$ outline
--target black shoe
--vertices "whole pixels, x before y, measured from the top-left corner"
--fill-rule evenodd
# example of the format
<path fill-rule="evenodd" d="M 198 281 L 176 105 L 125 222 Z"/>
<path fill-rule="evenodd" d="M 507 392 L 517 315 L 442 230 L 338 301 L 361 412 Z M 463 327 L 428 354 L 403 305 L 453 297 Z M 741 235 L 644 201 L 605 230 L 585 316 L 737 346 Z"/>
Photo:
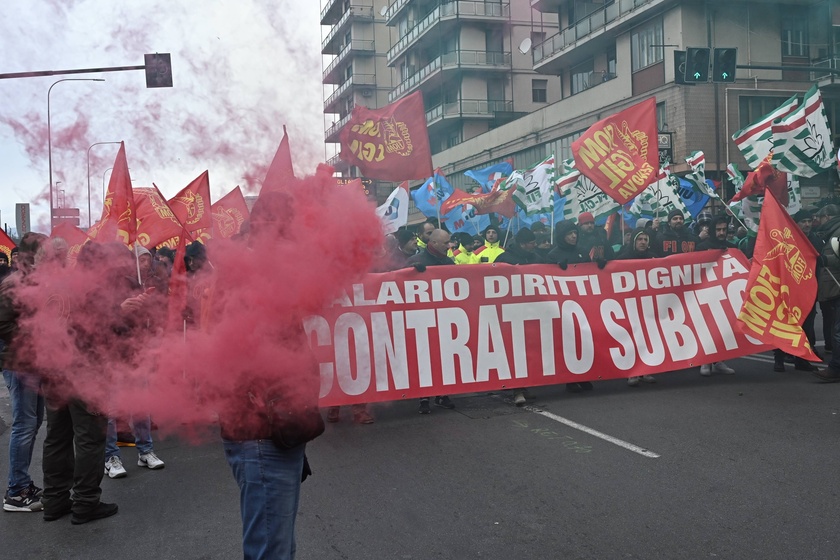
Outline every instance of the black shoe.
<path fill-rule="evenodd" d="M 784 357 L 784 361 L 785 363 L 794 364 L 795 362 L 795 356 L 785 353 Z"/>
<path fill-rule="evenodd" d="M 84 524 L 88 522 L 112 516 L 118 512 L 118 508 L 117 504 L 112 504 L 100 502 L 92 509 L 84 513 L 77 513 L 73 512 L 71 519 L 71 523 L 74 525 Z"/>
<path fill-rule="evenodd" d="M 44 507 L 43 516 L 44 521 L 49 522 L 57 520 L 72 512 L 72 502 L 68 502 L 62 505 L 54 507 L 50 504 Z"/>
<path fill-rule="evenodd" d="M 778 361 L 774 363 L 773 370 L 775 372 L 785 372 L 785 367 L 784 362 L 778 362 Z"/>
<path fill-rule="evenodd" d="M 578 393 L 582 392 L 583 389 L 581 384 L 579 383 L 569 383 L 565 385 L 566 391 L 572 393 Z"/>
<path fill-rule="evenodd" d="M 430 411 L 429 399 L 422 399 L 421 401 L 420 399 L 419 412 L 421 414 L 430 414 L 431 410 Z"/>
<path fill-rule="evenodd" d="M 583 390 L 588 391 L 593 390 L 593 384 L 590 382 L 583 382 L 579 383 L 580 386 Z"/>
<path fill-rule="evenodd" d="M 454 409 L 455 405 L 448 396 L 439 396 L 434 398 L 435 405 L 447 409 Z"/>
<path fill-rule="evenodd" d="M 836 371 L 829 367 L 828 369 L 820 369 L 811 373 L 821 381 L 821 382 L 826 383 L 832 383 L 840 381 L 840 372 Z"/>
<path fill-rule="evenodd" d="M 802 359 L 797 359 L 795 363 L 794 369 L 798 371 L 813 372 L 818 371 L 821 369 L 806 360 Z"/>

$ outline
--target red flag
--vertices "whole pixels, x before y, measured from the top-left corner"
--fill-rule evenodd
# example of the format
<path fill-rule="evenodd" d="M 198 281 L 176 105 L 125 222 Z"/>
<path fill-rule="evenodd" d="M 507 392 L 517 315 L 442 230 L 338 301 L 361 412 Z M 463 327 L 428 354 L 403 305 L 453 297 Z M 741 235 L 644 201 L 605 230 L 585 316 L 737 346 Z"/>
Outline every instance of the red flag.
<path fill-rule="evenodd" d="M 741 310 L 738 316 L 738 325 L 741 332 L 796 356 L 812 361 L 820 361 L 813 351 L 801 327 L 802 323 L 815 303 L 817 286 L 815 270 L 818 254 L 808 239 L 771 192 L 764 199 L 751 269 Z"/>
<path fill-rule="evenodd" d="M 87 233 L 77 227 L 65 222 L 59 224 L 52 229 L 50 238 L 59 238 L 64 239 L 68 246 L 67 265 L 71 268 L 75 266 L 78 255 L 84 245 L 91 240 Z M 1 246 L 3 241 L 0 241 Z"/>
<path fill-rule="evenodd" d="M 136 237 L 136 214 L 131 185 L 131 181 L 123 141 L 121 146 L 116 157 L 105 198 L 102 216 L 98 222 L 91 227 L 87 234 L 92 239 L 98 242 L 120 241 L 131 247 Z"/>
<path fill-rule="evenodd" d="M 516 208 L 513 198 L 514 189 L 500 189 L 505 178 L 499 178 L 489 193 L 470 193 L 457 189 L 441 204 L 441 214 L 446 214 L 457 206 L 468 204 L 473 206 L 477 215 L 490 213 L 494 212 L 510 218 L 514 217 Z"/>
<path fill-rule="evenodd" d="M 772 167 L 768 160 L 763 160 L 756 169 L 748 174 L 740 191 L 731 199 L 730 203 L 738 201 L 748 196 L 756 195 L 763 196 L 766 190 L 772 192 L 781 205 L 786 206 L 789 204 L 787 185 L 787 174 Z"/>
<path fill-rule="evenodd" d="M 8 263 L 11 264 L 11 250 L 16 247 L 16 245 L 3 229 L 0 229 L 0 251 L 6 254 Z"/>
<path fill-rule="evenodd" d="M 137 208 L 137 240 L 143 247 L 150 249 L 173 237 L 178 236 L 184 228 L 154 183 L 151 188 L 137 188 L 133 189 L 134 200 Z"/>
<path fill-rule="evenodd" d="M 211 202 L 209 180 L 209 172 L 205 171 L 167 202 L 175 216 L 187 231 L 191 233 L 203 228 L 208 228 L 212 226 L 212 219 L 210 215 Z"/>
<path fill-rule="evenodd" d="M 211 206 L 211 215 L 213 220 L 212 237 L 219 239 L 227 239 L 239 233 L 241 226 L 249 216 L 249 211 L 246 202 L 239 186 L 238 186 Z"/>
<path fill-rule="evenodd" d="M 285 124 L 283 130 L 284 134 L 282 139 L 264 179 L 260 193 L 282 190 L 283 186 L 291 179 L 295 178 L 292 161 L 289 141 Z"/>
<path fill-rule="evenodd" d="M 576 167 L 599 188 L 622 205 L 637 195 L 654 181 L 659 169 L 658 152 L 658 137 L 656 119 L 656 98 L 650 98 L 594 124 L 578 139 L 573 142 L 572 149 Z"/>
<path fill-rule="evenodd" d="M 186 307 L 188 293 L 185 257 L 186 241 L 187 235 L 184 231 L 179 239 L 172 271 L 170 277 L 168 287 L 168 309 L 167 326 L 169 330 L 181 330 L 183 327 L 183 312 Z"/>
<path fill-rule="evenodd" d="M 369 109 L 358 105 L 354 107 L 351 118 L 340 132 L 341 159 L 360 168 L 363 176 L 397 182 L 415 179 L 424 179 L 433 175 L 433 170 L 422 93 L 418 91 L 380 109 Z"/>

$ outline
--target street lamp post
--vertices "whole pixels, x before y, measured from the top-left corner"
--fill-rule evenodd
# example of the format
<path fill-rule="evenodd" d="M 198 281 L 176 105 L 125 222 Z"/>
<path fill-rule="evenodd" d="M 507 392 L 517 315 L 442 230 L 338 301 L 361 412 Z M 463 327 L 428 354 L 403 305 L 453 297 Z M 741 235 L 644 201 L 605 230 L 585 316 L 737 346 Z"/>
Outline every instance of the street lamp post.
<path fill-rule="evenodd" d="M 47 110 L 48 122 L 48 156 L 50 193 L 50 222 L 51 230 L 54 225 L 53 208 L 53 179 L 51 153 L 51 126 L 50 103 L 50 96 L 52 88 L 59 83 L 67 81 L 91 81 L 104 82 L 104 79 L 96 78 L 78 78 L 76 79 L 64 79 L 58 80 L 51 85 L 48 90 Z"/>
<path fill-rule="evenodd" d="M 110 142 L 98 142 L 91 145 L 87 150 L 87 179 L 88 201 L 88 213 L 89 219 L 88 230 L 91 226 L 92 217 L 91 208 L 91 198 L 90 175 L 90 151 L 94 146 L 106 144 L 120 144 L 121 142 L 112 141 Z M 104 174 L 103 176 L 103 201 L 104 199 Z"/>
<path fill-rule="evenodd" d="M 113 167 L 105 170 L 104 174 L 103 172 L 102 184 L 103 198 L 103 202 L 105 199 L 106 194 L 105 187 L 105 175 L 110 171 L 112 171 Z"/>

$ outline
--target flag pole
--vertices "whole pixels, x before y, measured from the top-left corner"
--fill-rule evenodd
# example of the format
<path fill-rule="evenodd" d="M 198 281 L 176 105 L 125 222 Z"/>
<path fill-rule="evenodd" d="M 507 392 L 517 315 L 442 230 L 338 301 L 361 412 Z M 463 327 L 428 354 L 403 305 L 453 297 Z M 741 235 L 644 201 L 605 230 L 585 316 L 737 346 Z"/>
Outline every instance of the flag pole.
<path fill-rule="evenodd" d="M 438 195 L 438 191 L 437 174 L 433 172 L 433 181 L 436 203 L 437 218 L 438 224 L 439 228 L 441 224 L 441 213 L 440 215 L 442 202 Z"/>
<path fill-rule="evenodd" d="M 139 261 L 139 257 L 138 242 L 135 238 L 134 246 L 134 250 L 135 258 L 137 273 L 138 282 L 142 289 L 142 281 L 140 268 Z"/>

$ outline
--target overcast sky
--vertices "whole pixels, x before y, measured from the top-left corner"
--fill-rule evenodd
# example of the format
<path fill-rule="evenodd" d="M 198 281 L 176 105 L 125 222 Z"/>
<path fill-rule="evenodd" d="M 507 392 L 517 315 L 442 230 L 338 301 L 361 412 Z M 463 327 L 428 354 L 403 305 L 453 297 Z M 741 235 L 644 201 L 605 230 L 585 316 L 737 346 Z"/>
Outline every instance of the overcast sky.
<path fill-rule="evenodd" d="M 0 80 L 0 217 L 13 228 L 16 202 L 31 202 L 33 230 L 49 232 L 48 187 L 47 91 L 60 78 L 105 78 L 105 82 L 63 82 L 54 87 L 50 96 L 53 179 L 57 182 L 56 205 L 81 208 L 82 226 L 87 226 L 87 186 L 90 177 L 93 222 L 101 213 L 103 176 L 106 182 L 118 145 L 98 145 L 90 151 L 90 176 L 87 169 L 88 146 L 97 142 L 124 141 L 134 187 L 156 185 L 169 198 L 207 168 L 214 200 L 240 184 L 246 194 L 255 194 L 287 125 L 297 175 L 310 174 L 325 157 L 319 0 L 209 0 L 205 2 L 82 0 L 1 0 L 0 5 L 0 73 L 142 65 L 144 53 L 171 53 L 174 88 L 146 89 L 143 70 Z"/>

